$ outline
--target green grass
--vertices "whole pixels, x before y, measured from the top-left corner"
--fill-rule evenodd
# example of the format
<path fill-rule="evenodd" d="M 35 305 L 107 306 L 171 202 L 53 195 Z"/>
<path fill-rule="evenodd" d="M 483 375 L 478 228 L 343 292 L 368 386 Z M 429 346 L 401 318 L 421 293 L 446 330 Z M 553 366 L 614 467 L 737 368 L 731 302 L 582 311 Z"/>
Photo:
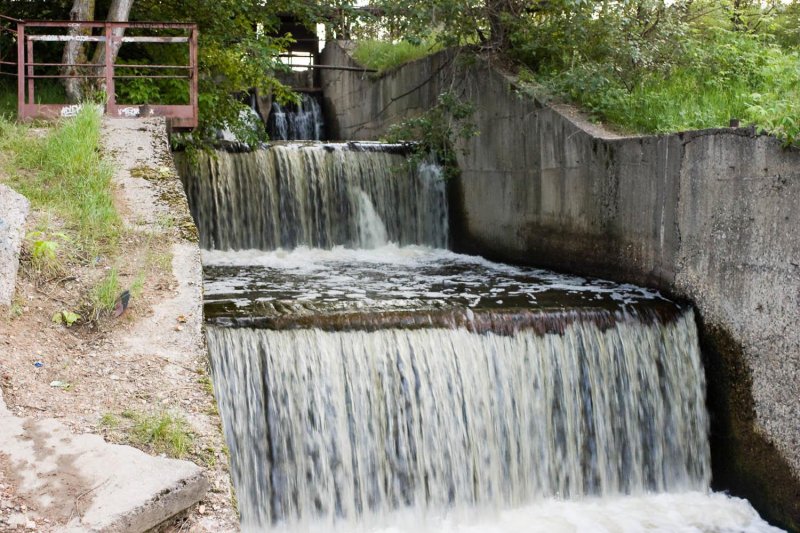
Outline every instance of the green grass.
<path fill-rule="evenodd" d="M 32 135 L 27 127 L 14 124 L 6 119 L 0 119 L 0 149 L 7 152 L 6 167 L 10 177 L 9 184 L 32 201 L 34 207 L 56 214 L 65 221 L 68 230 L 75 231 L 77 238 L 76 245 L 91 256 L 113 250 L 116 246 L 121 228 L 121 221 L 113 202 L 111 179 L 113 174 L 113 166 L 100 154 L 100 131 L 101 117 L 93 107 L 85 106 L 76 117 L 62 121 L 41 136 Z"/>
<path fill-rule="evenodd" d="M 119 418 L 112 413 L 106 413 L 101 416 L 100 425 L 106 427 L 110 429 L 114 429 L 118 427 L 120 423 Z"/>
<path fill-rule="evenodd" d="M 194 443 L 194 436 L 189 430 L 187 421 L 181 416 L 164 412 L 159 414 L 145 415 L 136 414 L 133 416 L 134 424 L 131 430 L 132 441 L 140 445 L 148 447 L 159 453 L 164 453 L 170 457 L 181 458 L 189 453 Z"/>
<path fill-rule="evenodd" d="M 93 314 L 97 317 L 102 312 L 110 311 L 114 308 L 116 300 L 121 291 L 117 269 L 115 267 L 110 269 L 102 280 L 92 288 L 90 295 L 90 302 Z"/>
<path fill-rule="evenodd" d="M 195 451 L 195 436 L 190 430 L 188 423 L 182 415 L 166 412 L 152 413 L 148 414 L 126 408 L 119 416 L 109 412 L 102 415 L 98 425 L 105 429 L 106 436 L 113 442 L 121 442 L 130 444 L 151 453 L 161 453 L 174 458 L 183 458 Z M 200 451 L 201 456 L 206 456 Z"/>
<path fill-rule="evenodd" d="M 436 43 L 426 42 L 419 44 L 413 44 L 407 41 L 394 42 L 375 40 L 366 40 L 358 42 L 353 54 L 354 59 L 363 66 L 383 72 L 411 61 L 424 57 L 440 50 L 441 46 Z"/>

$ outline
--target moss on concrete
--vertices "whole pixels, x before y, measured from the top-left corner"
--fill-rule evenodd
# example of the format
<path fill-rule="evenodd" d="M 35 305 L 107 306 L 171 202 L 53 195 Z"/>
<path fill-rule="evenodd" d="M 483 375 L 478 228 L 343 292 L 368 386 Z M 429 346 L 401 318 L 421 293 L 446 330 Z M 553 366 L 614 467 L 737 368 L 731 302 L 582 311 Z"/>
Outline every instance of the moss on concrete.
<path fill-rule="evenodd" d="M 792 470 L 773 444 L 758 429 L 752 392 L 752 376 L 744 356 L 743 348 L 724 327 L 713 324 L 705 324 L 698 317 L 701 345 L 708 384 L 707 402 L 711 418 L 712 489 L 747 498 L 763 517 L 772 523 L 790 531 L 800 531 L 800 481 L 792 474 Z"/>

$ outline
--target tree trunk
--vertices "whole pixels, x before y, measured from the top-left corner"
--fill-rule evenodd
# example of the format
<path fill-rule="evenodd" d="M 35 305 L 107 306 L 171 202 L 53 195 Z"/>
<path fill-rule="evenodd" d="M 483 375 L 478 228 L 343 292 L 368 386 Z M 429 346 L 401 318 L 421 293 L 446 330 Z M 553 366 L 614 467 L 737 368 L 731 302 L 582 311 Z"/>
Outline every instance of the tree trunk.
<path fill-rule="evenodd" d="M 83 42 L 75 40 L 66 42 L 61 62 L 66 65 L 73 65 L 79 63 L 86 63 L 85 47 Z M 77 21 L 94 20 L 95 0 L 74 0 L 73 6 L 70 12 L 70 20 Z M 73 78 L 64 78 L 63 82 L 67 98 L 70 103 L 79 103 L 83 97 L 83 80 L 78 77 Z M 64 75 L 80 76 L 84 71 L 80 67 L 66 66 L 63 70 Z M 88 35 L 91 30 L 78 28 L 70 28 L 67 34 L 73 36 Z"/>
<path fill-rule="evenodd" d="M 134 0 L 112 0 L 106 21 L 128 22 L 130 11 Z M 105 61 L 106 47 L 106 43 L 100 42 L 95 50 L 92 63 L 104 65 Z M 111 62 L 114 62 L 119 52 L 121 46 L 121 42 L 115 42 L 111 48 Z M 104 78 L 98 78 L 95 86 L 102 91 L 106 89 Z M 124 34 L 124 29 L 116 27 L 113 31 L 113 36 L 121 38 Z M 103 67 L 96 70 L 99 76 L 105 76 L 106 69 Z"/>
<path fill-rule="evenodd" d="M 498 48 L 505 48 L 508 44 L 508 29 L 506 26 L 506 17 L 513 16 L 518 9 L 518 3 L 513 0 L 485 0 L 484 7 L 487 20 L 488 18 L 490 33 L 490 41 L 492 46 Z"/>

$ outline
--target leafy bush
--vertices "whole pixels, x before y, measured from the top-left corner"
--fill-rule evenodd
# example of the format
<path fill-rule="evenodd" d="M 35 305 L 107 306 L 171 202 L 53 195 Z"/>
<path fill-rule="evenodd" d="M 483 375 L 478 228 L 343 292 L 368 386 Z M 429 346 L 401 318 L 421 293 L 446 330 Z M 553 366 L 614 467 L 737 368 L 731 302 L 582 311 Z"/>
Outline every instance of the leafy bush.
<path fill-rule="evenodd" d="M 797 51 L 781 47 L 768 31 L 743 31 L 726 18 L 700 15 L 677 2 L 671 7 L 652 1 L 650 10 L 636 14 L 626 9 L 632 2 L 620 2 L 618 10 L 594 11 L 590 18 L 573 13 L 541 18 L 534 27 L 517 24 L 511 36 L 517 46 L 510 54 L 528 67 L 521 78 L 537 85 L 540 93 L 578 103 L 596 117 L 628 131 L 654 133 L 727 126 L 731 118 L 740 119 L 780 138 L 789 145 L 798 140 L 798 87 L 800 83 L 800 63 Z"/>
<path fill-rule="evenodd" d="M 410 165 L 415 166 L 427 158 L 433 157 L 442 165 L 445 179 L 458 176 L 457 154 L 454 145 L 460 140 L 466 140 L 478 134 L 474 124 L 469 120 L 474 111 L 472 105 L 462 101 L 450 91 L 439 95 L 437 105 L 419 116 L 401 122 L 391 127 L 385 140 L 389 142 L 413 142 L 413 152 L 408 161 Z"/>

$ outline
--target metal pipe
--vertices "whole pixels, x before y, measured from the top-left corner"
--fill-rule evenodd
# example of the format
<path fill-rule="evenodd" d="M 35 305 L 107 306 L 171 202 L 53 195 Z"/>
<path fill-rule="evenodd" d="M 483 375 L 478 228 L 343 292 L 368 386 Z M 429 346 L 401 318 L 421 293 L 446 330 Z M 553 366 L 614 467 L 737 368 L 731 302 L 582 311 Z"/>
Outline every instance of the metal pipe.
<path fill-rule="evenodd" d="M 342 66 L 324 65 L 308 64 L 310 65 L 289 65 L 287 66 L 302 68 L 320 69 L 323 70 L 333 70 L 352 71 L 374 73 L 378 72 L 377 70 L 368 68 L 356 67 Z"/>
<path fill-rule="evenodd" d="M 137 78 L 158 79 L 183 79 L 188 80 L 193 78 L 189 75 L 115 75 L 113 79 L 133 79 Z"/>
<path fill-rule="evenodd" d="M 115 68 L 135 68 L 158 69 L 180 69 L 187 70 L 191 69 L 191 66 L 185 65 L 158 65 L 136 64 L 115 64 Z M 54 63 L 37 63 L 27 63 L 36 67 L 77 67 L 102 68 L 103 64 L 87 63 L 76 63 L 72 64 Z M 0 62 L 0 64 L 11 64 L 16 65 L 16 63 L 4 62 Z"/>

